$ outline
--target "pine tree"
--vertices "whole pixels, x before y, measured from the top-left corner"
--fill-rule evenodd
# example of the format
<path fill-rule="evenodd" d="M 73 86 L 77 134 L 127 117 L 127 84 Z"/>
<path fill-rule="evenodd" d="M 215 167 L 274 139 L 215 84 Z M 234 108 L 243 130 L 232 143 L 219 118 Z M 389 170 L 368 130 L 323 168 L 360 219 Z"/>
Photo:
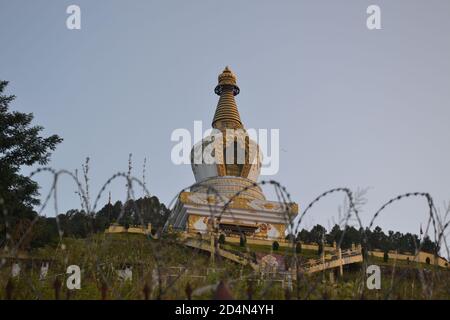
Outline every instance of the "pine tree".
<path fill-rule="evenodd" d="M 14 228 L 25 225 L 37 215 L 33 210 L 33 206 L 39 204 L 38 195 L 38 184 L 30 178 L 21 174 L 21 169 L 38 164 L 39 165 L 46 165 L 49 161 L 51 153 L 62 140 L 58 135 L 52 135 L 46 138 L 40 136 L 43 126 L 32 125 L 33 113 L 23 113 L 16 111 L 10 111 L 9 106 L 15 100 L 15 95 L 5 95 L 4 92 L 8 84 L 8 81 L 0 81 L 0 212 L 7 213 L 10 231 L 14 235 Z M 0 214 L 0 237 L 5 237 L 5 214 Z"/>

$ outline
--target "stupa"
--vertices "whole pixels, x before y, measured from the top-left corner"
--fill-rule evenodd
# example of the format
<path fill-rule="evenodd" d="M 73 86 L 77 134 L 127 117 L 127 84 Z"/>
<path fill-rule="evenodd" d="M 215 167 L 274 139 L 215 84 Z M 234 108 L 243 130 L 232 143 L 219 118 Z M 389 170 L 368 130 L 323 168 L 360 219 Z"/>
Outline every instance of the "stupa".
<path fill-rule="evenodd" d="M 191 153 L 191 165 L 196 182 L 188 191 L 180 193 L 169 222 L 173 229 L 178 230 L 190 235 L 204 234 L 214 230 L 228 237 L 240 237 L 244 236 L 248 239 L 267 241 L 284 241 L 286 234 L 286 227 L 289 222 L 289 216 L 296 215 L 298 211 L 298 205 L 294 203 L 285 203 L 267 200 L 261 188 L 257 183 L 261 171 L 262 156 L 258 144 L 250 138 L 241 120 L 235 98 L 240 92 L 235 74 L 227 66 L 218 78 L 218 84 L 213 91 L 220 96 L 212 122 L 212 133 L 193 146 Z"/>

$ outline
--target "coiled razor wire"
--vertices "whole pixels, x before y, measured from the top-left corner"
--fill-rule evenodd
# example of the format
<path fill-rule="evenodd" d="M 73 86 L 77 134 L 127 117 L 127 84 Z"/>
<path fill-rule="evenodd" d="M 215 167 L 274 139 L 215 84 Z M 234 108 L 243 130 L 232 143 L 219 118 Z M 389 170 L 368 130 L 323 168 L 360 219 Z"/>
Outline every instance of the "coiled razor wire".
<path fill-rule="evenodd" d="M 288 232 L 289 247 L 284 252 L 282 261 L 291 261 L 296 269 L 296 277 L 297 299 L 321 298 L 325 299 L 330 298 L 332 285 L 324 286 L 324 272 L 311 276 L 305 275 L 302 270 L 302 256 L 296 251 L 297 239 L 305 215 L 311 211 L 316 204 L 329 195 L 343 192 L 348 202 L 344 212 L 342 232 L 336 248 L 341 248 L 351 217 L 355 217 L 361 233 L 364 256 L 354 283 L 357 289 L 353 291 L 352 298 L 363 299 L 367 293 L 365 289 L 366 269 L 371 258 L 367 255 L 368 243 L 366 231 L 370 230 L 381 213 L 393 203 L 412 197 L 425 197 L 428 205 L 428 220 L 425 232 L 427 236 L 431 225 L 434 232 L 436 246 L 440 248 L 442 243 L 449 252 L 445 232 L 449 225 L 450 221 L 440 220 L 431 194 L 423 192 L 415 192 L 399 195 L 384 203 L 374 214 L 367 228 L 364 228 L 353 193 L 349 188 L 341 187 L 331 189 L 321 194 L 308 204 L 296 217 L 291 213 L 291 197 L 285 186 L 274 180 L 264 180 L 245 187 L 226 199 L 212 186 L 207 186 L 206 195 L 215 197 L 223 206 L 219 208 L 208 201 L 209 215 L 215 229 L 214 222 L 220 220 L 224 213 L 229 214 L 233 220 L 237 220 L 230 207 L 234 200 L 249 189 L 266 185 L 273 187 L 278 201 L 283 209 L 281 213 Z M 129 200 L 133 200 L 133 211 L 137 216 L 142 227 L 145 228 L 143 208 L 138 207 L 135 200 L 134 185 L 142 188 L 144 197 L 150 197 L 145 180 L 145 159 L 142 180 L 131 176 L 131 154 L 128 173 L 118 172 L 111 176 L 102 186 L 96 196 L 92 206 L 90 202 L 89 179 L 89 158 L 83 168 L 84 184 L 78 179 L 78 175 L 67 170 L 58 170 L 48 167 L 37 169 L 30 174 L 30 178 L 40 173 L 49 173 L 53 179 L 51 187 L 30 225 L 11 249 L 5 243 L 3 252 L 14 260 L 19 258 L 19 250 L 22 244 L 40 218 L 52 199 L 55 218 L 59 241 L 54 252 L 55 259 L 63 258 L 63 266 L 67 268 L 67 258 L 70 254 L 64 244 L 64 232 L 59 221 L 58 202 L 58 181 L 61 176 L 68 175 L 75 184 L 80 200 L 81 208 L 94 219 L 98 205 L 109 186 L 118 179 L 124 179 L 126 183 L 126 199 L 121 208 L 117 221 L 121 221 L 126 211 Z M 183 239 L 171 237 L 170 223 L 180 194 L 200 184 L 196 183 L 177 193 L 170 202 L 167 208 L 171 211 L 163 227 L 156 230 L 155 234 L 149 232 L 145 234 L 151 259 L 147 261 L 148 266 L 153 265 L 152 277 L 156 291 L 150 298 L 161 299 L 171 296 L 171 291 L 176 290 L 175 297 L 183 297 L 186 293 L 190 297 L 205 297 L 218 287 L 217 279 L 207 281 L 193 291 L 190 284 L 189 272 L 196 268 L 195 264 L 198 259 L 205 259 L 204 253 L 198 248 L 187 249 L 190 253 L 189 258 L 185 260 L 183 266 L 178 263 L 179 273 L 171 276 L 171 281 L 163 281 L 163 276 L 167 277 L 167 270 L 171 268 L 170 253 L 160 249 L 168 245 L 180 245 L 187 244 Z M 260 270 L 246 270 L 244 274 L 237 275 L 232 270 L 245 270 L 241 267 L 216 254 L 213 266 L 215 270 L 230 270 L 218 274 L 221 280 L 236 288 L 247 287 L 247 298 L 254 296 L 254 283 L 258 284 L 258 298 L 272 297 L 270 292 L 273 288 L 276 279 L 263 277 Z M 82 270 L 101 270 L 112 265 L 127 265 L 127 261 L 115 261 L 114 255 L 109 261 L 103 261 L 98 251 L 113 248 L 112 237 L 104 237 L 99 246 L 94 236 L 93 219 L 89 219 L 91 232 L 85 240 L 86 251 L 80 264 Z M 432 275 L 417 261 L 415 270 L 418 272 L 424 298 L 432 298 L 434 285 L 448 280 L 447 270 L 432 269 Z M 410 276 L 406 269 L 396 273 L 394 264 L 390 286 L 378 297 L 386 299 L 392 298 L 392 294 L 397 283 Z M 111 272 L 100 272 L 97 282 L 101 284 L 102 297 L 106 296 L 105 291 L 115 286 Z M 244 252 L 240 256 L 248 261 L 255 263 L 256 251 L 244 241 Z M 37 300 L 44 297 L 32 280 L 30 275 L 25 275 L 26 282 Z M 147 298 L 149 289 L 149 272 L 140 279 L 140 285 Z M 113 298 L 120 299 L 129 297 L 122 291 L 127 289 L 124 281 L 119 285 Z M 7 244 L 11 239 L 10 228 L 7 217 L 8 213 L 5 207 L 3 213 L 5 220 Z M 245 238 L 245 233 L 237 223 L 238 236 Z M 0 270 L 5 270 L 6 259 L 1 259 Z M 424 244 L 422 240 L 416 247 L 418 253 Z M 63 277 L 65 273 L 56 273 L 53 278 Z M 287 289 L 285 296 L 277 298 L 292 298 Z M 188 277 L 185 293 L 182 287 L 186 282 Z M 303 296 L 300 291 L 301 287 L 305 289 Z"/>

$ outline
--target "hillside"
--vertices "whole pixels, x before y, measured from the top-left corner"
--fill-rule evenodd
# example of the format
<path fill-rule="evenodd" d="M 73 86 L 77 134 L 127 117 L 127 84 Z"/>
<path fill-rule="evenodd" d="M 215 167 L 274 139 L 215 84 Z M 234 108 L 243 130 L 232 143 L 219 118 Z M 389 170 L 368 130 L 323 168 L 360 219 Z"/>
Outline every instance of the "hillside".
<path fill-rule="evenodd" d="M 189 294 L 194 299 L 209 299 L 213 297 L 217 283 L 223 279 L 226 283 L 233 298 L 274 299 L 296 298 L 305 299 L 349 299 L 360 298 L 377 299 L 381 298 L 404 299 L 435 298 L 442 299 L 450 297 L 448 289 L 444 284 L 449 280 L 449 271 L 428 265 L 371 258 L 368 264 L 378 264 L 382 270 L 381 290 L 357 290 L 364 283 L 362 263 L 345 266 L 343 276 L 339 277 L 337 273 L 328 271 L 302 275 L 294 281 L 280 275 L 256 274 L 249 266 L 245 267 L 217 256 L 213 261 L 207 252 L 186 247 L 175 235 L 156 240 L 139 235 L 126 234 L 118 235 L 98 234 L 86 239 L 65 238 L 62 246 L 37 249 L 24 258 L 13 260 L 5 259 L 6 266 L 0 275 L 0 282 L 5 290 L 0 291 L 0 299 L 9 294 L 15 299 L 54 299 L 56 294 L 61 299 L 150 299 L 185 299 Z M 67 290 L 65 283 L 69 275 L 65 273 L 67 266 L 77 264 L 81 269 L 81 290 Z M 256 254 L 270 254 L 270 247 L 254 246 L 244 248 L 234 245 L 224 245 L 225 249 L 252 251 Z M 306 261 L 318 255 L 315 251 L 303 250 L 298 255 L 299 260 Z M 19 263 L 21 267 L 20 275 L 11 278 L 11 269 L 15 263 Z M 45 279 L 39 279 L 42 265 L 48 262 L 49 266 Z M 130 280 L 121 280 L 119 276 L 125 277 L 127 267 L 133 272 Z M 276 254 L 288 254 L 281 251 Z"/>

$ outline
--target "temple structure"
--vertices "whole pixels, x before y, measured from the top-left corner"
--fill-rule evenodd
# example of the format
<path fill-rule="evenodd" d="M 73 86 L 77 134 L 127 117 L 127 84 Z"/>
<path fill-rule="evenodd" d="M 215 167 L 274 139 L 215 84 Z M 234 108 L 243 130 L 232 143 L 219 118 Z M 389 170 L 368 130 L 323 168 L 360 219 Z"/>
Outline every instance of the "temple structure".
<path fill-rule="evenodd" d="M 289 222 L 289 216 L 296 215 L 299 207 L 294 202 L 289 204 L 267 200 L 261 188 L 257 183 L 261 169 L 262 157 L 258 144 L 250 138 L 241 120 L 235 98 L 240 92 L 234 73 L 227 67 L 219 76 L 215 92 L 220 97 L 216 109 L 212 122 L 213 130 L 211 134 L 193 146 L 191 153 L 191 163 L 196 183 L 187 191 L 180 194 L 169 222 L 175 230 L 179 230 L 191 235 L 207 233 L 213 230 L 228 237 L 244 237 L 250 239 L 265 241 L 284 241 L 286 234 L 286 226 Z"/>

